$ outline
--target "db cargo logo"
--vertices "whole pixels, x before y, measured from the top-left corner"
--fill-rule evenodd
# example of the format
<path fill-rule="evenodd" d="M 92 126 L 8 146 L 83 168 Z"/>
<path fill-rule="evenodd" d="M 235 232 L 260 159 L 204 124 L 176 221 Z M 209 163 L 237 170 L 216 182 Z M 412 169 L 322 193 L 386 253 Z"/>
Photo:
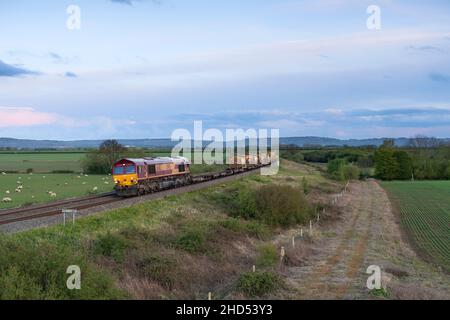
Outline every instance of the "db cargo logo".
<path fill-rule="evenodd" d="M 193 133 L 187 129 L 175 129 L 170 137 L 173 142 L 179 142 L 172 150 L 172 157 L 182 156 L 190 159 L 193 164 L 204 164 L 209 165 L 222 164 L 226 164 L 232 167 L 242 167 L 246 169 L 256 166 L 261 166 L 261 175 L 274 175 L 278 173 L 279 167 L 279 129 L 225 129 L 225 132 L 214 128 L 210 128 L 203 130 L 203 121 L 195 121 Z"/>

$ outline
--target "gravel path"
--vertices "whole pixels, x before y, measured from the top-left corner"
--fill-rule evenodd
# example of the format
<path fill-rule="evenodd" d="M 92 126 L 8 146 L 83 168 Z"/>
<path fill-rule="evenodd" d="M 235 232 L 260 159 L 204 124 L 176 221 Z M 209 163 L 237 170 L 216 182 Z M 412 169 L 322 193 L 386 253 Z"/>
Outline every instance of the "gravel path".
<path fill-rule="evenodd" d="M 152 194 L 125 199 L 121 201 L 78 211 L 77 218 L 83 217 L 115 209 L 127 207 L 137 204 L 187 192 L 203 189 L 212 186 L 235 180 L 250 175 L 259 173 L 259 170 L 255 170 L 234 175 L 228 176 L 205 182 L 167 190 Z M 0 226 L 0 232 L 9 233 L 14 233 L 47 226 L 63 223 L 63 216 L 62 215 L 35 219 Z M 67 216 L 66 218 L 68 223 L 71 223 L 72 216 Z"/>

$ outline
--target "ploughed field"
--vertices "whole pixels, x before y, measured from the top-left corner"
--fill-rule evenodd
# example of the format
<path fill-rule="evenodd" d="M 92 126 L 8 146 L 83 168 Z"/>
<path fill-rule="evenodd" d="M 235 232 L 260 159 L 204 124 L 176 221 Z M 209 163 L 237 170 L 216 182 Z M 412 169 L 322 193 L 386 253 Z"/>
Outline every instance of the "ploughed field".
<path fill-rule="evenodd" d="M 0 209 L 15 207 L 36 203 L 41 203 L 86 195 L 113 191 L 113 182 L 111 176 L 103 175 L 62 174 L 0 174 L 0 202 Z M 4 202 L 5 198 L 10 198 L 11 201 Z"/>
<path fill-rule="evenodd" d="M 430 181 L 402 182 L 397 181 L 393 182 L 383 182 L 382 185 L 388 192 L 392 201 L 399 210 L 402 227 L 412 241 L 414 245 L 424 257 L 440 266 L 449 273 L 450 269 L 450 181 Z"/>

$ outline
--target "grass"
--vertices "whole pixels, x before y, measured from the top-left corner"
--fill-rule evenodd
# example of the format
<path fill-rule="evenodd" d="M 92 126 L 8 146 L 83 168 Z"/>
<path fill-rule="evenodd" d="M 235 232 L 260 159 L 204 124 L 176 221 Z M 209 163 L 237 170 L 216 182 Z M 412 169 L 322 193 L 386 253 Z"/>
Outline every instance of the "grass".
<path fill-rule="evenodd" d="M 402 226 L 415 246 L 423 256 L 440 266 L 446 271 L 450 271 L 450 181 L 428 181 L 406 182 L 395 181 L 393 182 L 383 182 L 382 185 L 388 192 L 391 198 L 399 209 L 401 222 Z"/>
<path fill-rule="evenodd" d="M 6 197 L 12 198 L 12 202 L 4 203 L 0 203 L 0 208 L 8 208 L 21 206 L 26 204 L 39 203 L 85 195 L 92 193 L 99 193 L 113 191 L 113 184 L 111 176 L 94 175 L 60 174 L 6 174 L 0 176 L 0 200 Z M 20 194 L 14 190 L 20 185 L 24 186 Z M 56 193 L 56 197 L 51 197 L 49 191 Z M 96 186 L 98 191 L 93 191 Z"/>
<path fill-rule="evenodd" d="M 241 275 L 238 282 L 238 288 L 248 296 L 251 297 L 261 297 L 272 293 L 276 290 L 282 286 L 282 282 L 278 275 L 272 272 L 248 272 Z"/>
<path fill-rule="evenodd" d="M 221 285 L 229 285 L 225 279 L 232 279 L 255 264 L 268 267 L 275 264 L 277 253 L 274 247 L 266 246 L 262 243 L 280 231 L 264 221 L 233 217 L 228 206 L 218 206 L 216 201 L 232 190 L 254 190 L 268 183 L 286 181 L 286 176 L 293 176 L 294 181 L 288 182 L 301 185 L 301 175 L 297 175 L 298 167 L 284 171 L 288 175 L 267 177 L 260 181 L 250 176 L 205 189 L 140 204 L 76 220 L 76 224 L 65 228 L 61 225 L 0 237 L 0 299 L 68 299 L 167 298 L 193 298 L 204 297 L 207 292 L 219 290 Z M 268 295 L 279 287 L 283 282 L 271 271 L 241 276 L 234 288 L 250 296 Z M 65 284 L 67 278 L 66 269 L 69 265 L 79 265 L 82 271 L 82 291 L 68 291 Z M 43 177 L 39 175 L 33 175 L 31 179 Z"/>
<path fill-rule="evenodd" d="M 51 152 L 47 153 L 39 152 L 22 153 L 24 152 L 10 153 L 1 152 L 0 155 L 0 172 L 14 172 L 25 173 L 29 169 L 33 169 L 33 172 L 38 173 L 47 173 L 60 170 L 67 170 L 75 172 L 81 172 L 80 160 L 83 158 L 85 153 L 75 153 Z"/>

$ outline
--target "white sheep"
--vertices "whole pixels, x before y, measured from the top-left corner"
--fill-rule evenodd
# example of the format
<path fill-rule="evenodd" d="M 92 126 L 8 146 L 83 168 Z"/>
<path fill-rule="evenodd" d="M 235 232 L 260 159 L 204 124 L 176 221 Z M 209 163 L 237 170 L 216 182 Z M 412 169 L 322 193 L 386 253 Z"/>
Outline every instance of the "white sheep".
<path fill-rule="evenodd" d="M 6 175 L 6 173 L 4 172 L 0 173 L 3 175 Z"/>
<path fill-rule="evenodd" d="M 55 197 L 58 195 L 56 193 L 52 192 L 50 193 L 50 197 Z"/>
<path fill-rule="evenodd" d="M 83 185 L 86 185 L 86 182 L 82 182 Z"/>
<path fill-rule="evenodd" d="M 2 199 L 2 202 L 7 203 L 8 202 L 12 202 L 12 199 L 8 197 L 6 197 Z"/>
<path fill-rule="evenodd" d="M 108 185 L 109 183 L 110 182 L 106 181 L 103 183 Z"/>
<path fill-rule="evenodd" d="M 98 189 L 98 187 L 94 187 L 93 190 L 93 191 L 97 191 Z"/>
<path fill-rule="evenodd" d="M 21 193 L 22 191 L 22 189 L 16 188 L 15 191 L 17 193 Z"/>
<path fill-rule="evenodd" d="M 10 191 L 8 190 L 7 189 L 5 193 L 7 194 L 10 194 Z"/>

